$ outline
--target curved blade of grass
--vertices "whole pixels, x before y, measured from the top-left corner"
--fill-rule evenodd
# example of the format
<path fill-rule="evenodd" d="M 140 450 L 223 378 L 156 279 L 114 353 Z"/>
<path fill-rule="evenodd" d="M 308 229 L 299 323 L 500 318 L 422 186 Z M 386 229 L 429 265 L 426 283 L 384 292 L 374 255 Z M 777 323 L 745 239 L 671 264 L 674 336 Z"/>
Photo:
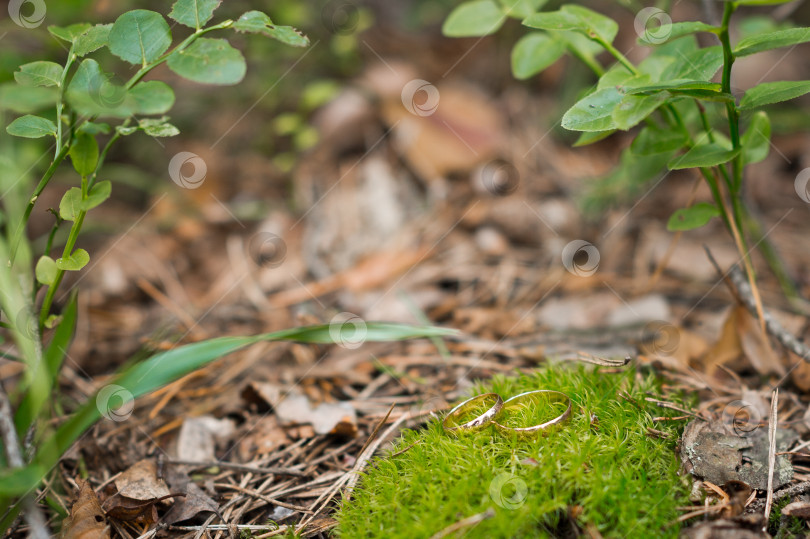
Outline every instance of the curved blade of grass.
<path fill-rule="evenodd" d="M 414 338 L 444 336 L 455 334 L 456 330 L 434 327 L 424 327 L 399 324 L 373 322 L 353 324 L 349 322 L 338 325 L 334 324 L 302 327 L 254 336 L 238 337 L 223 337 L 186 345 L 160 353 L 127 369 L 111 381 L 110 385 L 118 386 L 129 393 L 126 400 L 131 400 L 159 388 L 208 363 L 252 344 L 263 341 L 292 341 L 308 343 L 327 343 L 340 342 L 342 338 L 357 343 L 360 330 L 363 342 L 372 342 L 402 340 Z M 112 408 L 109 402 L 100 402 L 99 392 L 86 402 L 44 442 L 31 465 L 10 474 L 0 474 L 0 492 L 9 495 L 23 494 L 36 487 L 41 479 L 58 461 L 61 456 L 87 429 Z"/>
<path fill-rule="evenodd" d="M 52 389 L 72 338 L 76 323 L 77 313 L 77 305 L 76 294 L 73 294 L 71 300 L 62 314 L 62 321 L 56 329 L 51 341 L 45 350 L 43 356 L 45 370 L 39 374 L 35 373 L 34 376 L 47 376 L 47 387 Z M 26 392 L 23 400 L 18 408 L 14 420 L 18 434 L 22 439 L 28 429 L 39 415 L 44 404 L 50 397 L 50 391 L 41 394 L 31 390 Z"/>

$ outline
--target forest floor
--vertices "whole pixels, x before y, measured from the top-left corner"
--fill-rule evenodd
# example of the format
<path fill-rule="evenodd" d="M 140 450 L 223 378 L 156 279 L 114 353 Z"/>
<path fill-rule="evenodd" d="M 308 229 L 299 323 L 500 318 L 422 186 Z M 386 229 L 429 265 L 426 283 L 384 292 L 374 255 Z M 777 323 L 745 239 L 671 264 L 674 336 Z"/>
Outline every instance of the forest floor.
<path fill-rule="evenodd" d="M 403 427 L 419 428 L 494 375 L 532 374 L 539 368 L 630 357 L 624 370 L 660 376 L 660 393 L 642 395 L 665 408 L 689 395 L 674 424 L 670 409 L 645 435 L 677 436 L 691 419 L 690 438 L 671 448 L 672 459 L 695 467 L 681 448 L 729 427 L 760 452 L 745 455 L 748 467 L 766 467 L 773 390 L 778 387 L 778 488 L 810 481 L 810 456 L 801 451 L 810 432 L 810 365 L 769 338 L 706 256 L 707 247 L 724 273 L 741 260 L 719 219 L 694 232 L 668 233 L 665 222 L 676 209 L 711 196 L 696 176 L 678 171 L 632 188 L 629 197 L 591 189 L 612 168 L 627 140 L 619 137 L 578 149 L 559 127 L 562 64 L 528 85 L 509 79 L 502 52 L 468 41 L 409 35 L 381 25 L 362 34 L 363 67 L 311 118 L 320 142 L 300 157 L 289 173 L 279 172 L 269 156 L 239 149 L 269 122 L 262 114 L 246 114 L 244 103 L 210 110 L 197 139 L 169 140 L 164 152 L 194 151 L 209 169 L 202 187 L 190 191 L 171 186 L 153 195 L 117 195 L 94 216 L 96 264 L 79 282 L 80 325 L 59 389 L 67 410 L 105 385 L 113 368 L 133 356 L 215 336 L 253 334 L 313 323 L 352 324 L 356 337 L 332 346 L 262 343 L 217 361 L 143 398 L 126 415 L 99 422 L 74 446 L 45 490 L 54 499 L 53 519 L 70 511 L 76 477 L 84 473 L 106 504 L 132 516 L 114 522 L 120 537 L 225 537 L 237 527 L 261 537 L 282 536 L 294 529 L 306 536 L 330 536 L 338 503 L 371 461 L 370 447 L 383 455 Z M 810 297 L 810 251 L 807 247 L 808 203 L 797 194 L 793 180 L 810 165 L 808 132 L 775 133 L 771 155 L 749 171 L 747 197 L 804 297 Z M 742 448 L 725 461 L 707 463 L 681 519 L 700 537 L 762 533 L 763 474 L 741 475 Z M 800 340 L 810 334 L 806 306 L 789 304 L 759 251 L 752 255 L 764 307 Z M 364 344 L 363 324 L 374 319 L 457 328 L 460 335 L 444 340 Z M 404 83 L 425 80 L 440 95 L 438 108 L 426 115 L 414 114 L 400 94 Z M 566 511 L 574 533 L 595 537 L 624 533 L 578 525 L 576 512 Z M 783 518 L 770 524 L 770 533 L 808 531 L 807 523 Z M 139 490 L 133 499 L 151 501 L 182 489 L 188 496 L 127 507 L 119 494 Z M 1 378 L 17 376 L 12 363 L 0 364 Z M 270 211 L 257 218 L 250 206 L 258 200 Z M 428 92 L 410 105 L 431 107 Z M 734 480 L 750 488 L 734 492 Z"/>

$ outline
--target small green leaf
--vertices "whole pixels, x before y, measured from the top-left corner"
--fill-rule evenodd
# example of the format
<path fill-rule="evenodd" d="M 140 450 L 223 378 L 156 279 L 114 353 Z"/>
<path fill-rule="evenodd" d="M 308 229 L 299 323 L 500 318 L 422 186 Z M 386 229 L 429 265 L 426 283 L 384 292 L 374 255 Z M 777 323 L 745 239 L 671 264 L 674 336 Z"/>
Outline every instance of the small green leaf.
<path fill-rule="evenodd" d="M 499 0 L 500 5 L 503 13 L 510 17 L 518 19 L 523 19 L 533 14 L 546 4 L 548 0 Z"/>
<path fill-rule="evenodd" d="M 589 132 L 582 132 L 578 138 L 573 145 L 575 147 L 580 147 L 589 145 L 595 143 L 604 139 L 608 137 L 617 131 L 613 128 L 612 130 Z"/>
<path fill-rule="evenodd" d="M 675 57 L 673 62 L 668 67 L 661 75 L 661 80 L 677 80 L 681 79 L 703 81 L 710 81 L 723 64 L 723 58 L 722 47 L 718 45 L 710 47 L 703 48 Z"/>
<path fill-rule="evenodd" d="M 741 40 L 736 46 L 734 53 L 737 57 L 745 56 L 763 51 L 789 46 L 810 41 L 810 28 L 793 28 L 780 30 L 752 36 Z"/>
<path fill-rule="evenodd" d="M 671 170 L 678 170 L 690 168 L 697 168 L 715 166 L 728 162 L 735 158 L 740 151 L 740 149 L 729 150 L 723 146 L 717 143 L 709 143 L 695 146 L 684 154 L 675 157 L 668 162 L 667 167 Z"/>
<path fill-rule="evenodd" d="M 66 221 L 75 221 L 82 209 L 82 197 L 81 190 L 76 187 L 72 187 L 65 192 L 60 202 L 59 209 L 59 216 Z"/>
<path fill-rule="evenodd" d="M 78 36 L 74 41 L 74 52 L 77 56 L 81 57 L 95 51 L 108 44 L 108 38 L 113 25 L 111 24 L 97 24 Z"/>
<path fill-rule="evenodd" d="M 717 83 L 713 83 L 698 81 L 669 81 L 660 84 L 645 86 L 639 86 L 629 89 L 627 93 L 633 95 L 652 95 L 662 92 L 666 92 L 674 96 L 692 97 L 706 101 L 727 102 L 734 102 L 734 96 L 727 93 L 721 92 L 721 85 Z"/>
<path fill-rule="evenodd" d="M 53 284 L 55 281 L 58 269 L 54 260 L 48 256 L 41 256 L 37 262 L 35 269 L 35 274 L 37 279 L 41 284 L 49 286 Z"/>
<path fill-rule="evenodd" d="M 108 134 L 111 132 L 111 128 L 109 124 L 105 123 L 100 123 L 86 121 L 80 125 L 77 131 L 81 133 L 86 133 L 90 135 Z"/>
<path fill-rule="evenodd" d="M 140 128 L 148 135 L 155 137 L 169 137 L 178 135 L 180 132 L 178 128 L 168 122 L 166 117 L 159 119 L 140 119 L 139 124 Z"/>
<path fill-rule="evenodd" d="M 744 164 L 756 163 L 765 159 L 769 152 L 770 146 L 771 126 L 770 121 L 767 115 L 764 111 L 758 111 L 753 116 L 746 131 L 741 138 L 742 154 L 742 159 Z"/>
<path fill-rule="evenodd" d="M 110 197 L 111 193 L 111 181 L 102 181 L 96 183 L 89 192 L 87 198 L 82 203 L 82 208 L 87 211 L 100 205 Z"/>
<path fill-rule="evenodd" d="M 573 4 L 566 4 L 560 10 L 553 12 L 543 12 L 534 14 L 524 20 L 523 24 L 529 27 L 546 30 L 558 30 L 577 31 L 591 38 L 597 37 L 608 43 L 612 42 L 618 32 L 618 24 L 608 17 L 584 7 Z"/>
<path fill-rule="evenodd" d="M 612 118 L 613 109 L 620 103 L 624 96 L 616 87 L 609 87 L 592 93 L 579 101 L 565 113 L 562 119 L 562 126 L 567 129 L 577 131 L 604 131 L 618 128 Z"/>
<path fill-rule="evenodd" d="M 542 71 L 557 61 L 566 52 L 566 46 L 564 42 L 554 39 L 545 32 L 531 32 L 522 37 L 515 45 L 511 54 L 511 64 L 513 75 L 520 80 L 525 80 Z"/>
<path fill-rule="evenodd" d="M 63 66 L 53 62 L 45 61 L 37 61 L 21 65 L 18 71 L 14 73 L 14 77 L 17 82 L 24 86 L 41 86 L 45 87 L 56 86 L 60 84 L 63 71 Z"/>
<path fill-rule="evenodd" d="M 616 126 L 622 130 L 627 130 L 633 127 L 646 118 L 666 101 L 666 96 L 662 94 L 657 95 L 647 96 L 625 95 L 616 107 L 612 110 L 612 118 Z"/>
<path fill-rule="evenodd" d="M 97 142 L 93 136 L 86 133 L 79 133 L 70 147 L 69 152 L 74 168 L 81 176 L 86 177 L 94 172 L 98 162 L 99 154 L 99 150 Z"/>
<path fill-rule="evenodd" d="M 227 40 L 221 39 L 200 38 L 187 48 L 170 55 L 167 62 L 169 68 L 177 74 L 192 81 L 210 84 L 229 85 L 236 84 L 242 80 L 246 71 L 246 64 L 243 56 L 238 50 L 231 47 Z"/>
<path fill-rule="evenodd" d="M 173 5 L 171 11 L 168 16 L 179 23 L 200 30 L 213 16 L 213 12 L 217 9 L 222 0 L 177 0 Z"/>
<path fill-rule="evenodd" d="M 705 202 L 699 202 L 688 208 L 682 208 L 673 213 L 667 224 L 668 231 L 685 231 L 701 227 L 707 224 L 712 218 L 720 215 L 719 209 L 713 204 Z"/>
<path fill-rule="evenodd" d="M 630 147 L 633 154 L 641 156 L 658 154 L 671 153 L 679 149 L 685 145 L 687 141 L 685 134 L 681 130 L 663 129 L 651 126 L 645 126 L 639 133 L 633 141 Z"/>
<path fill-rule="evenodd" d="M 132 87 L 128 93 L 134 99 L 136 112 L 138 114 L 150 115 L 155 114 L 162 114 L 170 110 L 175 101 L 175 96 L 172 88 L 162 81 L 153 81 L 141 82 Z"/>
<path fill-rule="evenodd" d="M 170 29 L 163 16 L 153 11 L 138 9 L 123 14 L 115 21 L 108 37 L 108 47 L 113 54 L 130 63 L 145 65 L 155 60 L 168 49 L 172 41 Z"/>
<path fill-rule="evenodd" d="M 63 271 L 79 271 L 89 263 L 90 258 L 86 250 L 80 248 L 76 250 L 67 258 L 58 258 L 55 262 L 57 268 Z"/>
<path fill-rule="evenodd" d="M 779 81 L 777 82 L 769 82 L 760 84 L 746 91 L 740 103 L 740 110 L 749 110 L 758 108 L 767 105 L 784 101 L 790 100 L 810 92 L 810 81 Z"/>
<path fill-rule="evenodd" d="M 442 29 L 444 35 L 450 37 L 473 37 L 489 35 L 497 31 L 504 23 L 506 16 L 500 7 L 492 0 L 475 0 L 462 3 L 453 10 L 444 22 Z"/>
<path fill-rule="evenodd" d="M 50 135 L 57 135 L 57 127 L 51 120 L 37 116 L 30 115 L 26 115 L 16 119 L 7 126 L 6 130 L 10 135 L 26 138 L 38 138 Z"/>
<path fill-rule="evenodd" d="M 114 83 L 110 74 L 103 72 L 96 60 L 88 58 L 81 63 L 66 90 L 66 97 L 69 104 L 79 113 L 88 116 L 107 116 L 121 118 L 127 118 L 135 112 L 135 108 L 132 98 L 128 96 L 125 88 Z"/>
<path fill-rule="evenodd" d="M 250 11 L 245 13 L 233 24 L 233 28 L 239 32 L 252 33 L 259 33 L 277 40 L 288 45 L 300 47 L 304 47 L 309 45 L 309 39 L 299 31 L 290 26 L 284 26 L 274 25 L 269 16 L 262 12 L 258 11 Z"/>
<path fill-rule="evenodd" d="M 115 127 L 116 132 L 123 136 L 128 136 L 138 131 L 141 128 L 138 126 L 125 126 L 119 125 Z"/>
<path fill-rule="evenodd" d="M 722 29 L 702 22 L 696 22 L 690 21 L 688 22 L 681 22 L 663 25 L 653 33 L 645 33 L 642 37 L 638 38 L 637 42 L 642 45 L 659 45 L 676 39 L 681 37 L 699 32 L 704 32 L 718 34 Z"/>
<path fill-rule="evenodd" d="M 69 43 L 73 43 L 74 39 L 88 30 L 92 25 L 89 23 L 77 23 L 64 27 L 60 27 L 52 25 L 47 27 L 50 34 L 58 38 Z"/>

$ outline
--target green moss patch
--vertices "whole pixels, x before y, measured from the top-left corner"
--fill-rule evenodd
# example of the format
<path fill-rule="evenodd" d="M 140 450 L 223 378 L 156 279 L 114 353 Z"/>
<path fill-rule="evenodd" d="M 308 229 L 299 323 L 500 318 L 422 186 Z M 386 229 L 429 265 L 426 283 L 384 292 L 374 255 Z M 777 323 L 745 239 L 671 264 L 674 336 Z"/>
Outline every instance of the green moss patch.
<path fill-rule="evenodd" d="M 545 368 L 532 375 L 495 378 L 476 387 L 477 392 L 495 391 L 506 398 L 535 389 L 550 389 L 564 392 L 572 398 L 573 410 L 570 420 L 557 430 L 539 439 L 526 441 L 499 435 L 492 427 L 474 435 L 450 436 L 443 431 L 440 420 L 433 420 L 422 430 L 404 432 L 388 455 L 375 459 L 359 482 L 350 502 L 343 504 L 338 513 L 338 535 L 342 537 L 428 537 L 470 517 L 487 514 L 487 519 L 464 521 L 460 533 L 466 537 L 507 538 L 569 535 L 576 528 L 594 528 L 607 537 L 677 537 L 679 527 L 673 524 L 679 514 L 675 507 L 687 504 L 688 484 L 677 474 L 679 464 L 674 448 L 682 422 L 653 422 L 651 417 L 667 415 L 667 411 L 644 402 L 645 391 L 658 391 L 654 378 L 641 378 L 633 371 L 617 374 L 557 367 Z M 549 410 L 513 419 L 517 423 L 548 417 Z M 666 432 L 670 436 L 664 440 L 649 435 L 647 427 Z M 633 402 L 618 397 L 621 390 L 627 393 Z"/>

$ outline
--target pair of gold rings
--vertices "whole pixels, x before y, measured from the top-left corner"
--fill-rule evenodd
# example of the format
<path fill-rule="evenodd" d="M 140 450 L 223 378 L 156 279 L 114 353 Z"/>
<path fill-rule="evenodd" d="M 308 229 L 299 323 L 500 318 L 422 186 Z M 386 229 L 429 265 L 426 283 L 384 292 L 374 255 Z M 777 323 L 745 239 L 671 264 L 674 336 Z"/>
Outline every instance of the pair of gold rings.
<path fill-rule="evenodd" d="M 455 406 L 444 419 L 442 425 L 445 431 L 451 434 L 471 433 L 481 431 L 492 425 L 500 433 L 507 436 L 516 435 L 522 438 L 531 438 L 567 420 L 571 413 L 572 408 L 571 399 L 562 392 L 550 390 L 534 390 L 514 396 L 505 401 L 496 393 L 488 393 L 475 396 Z M 540 424 L 524 427 L 515 427 L 507 426 L 498 421 L 504 414 L 513 415 L 540 405 L 540 401 L 545 399 L 549 402 L 562 402 L 565 406 L 565 411 L 556 417 Z M 459 420 L 473 410 L 492 404 L 488 409 L 473 419 L 459 424 Z"/>

